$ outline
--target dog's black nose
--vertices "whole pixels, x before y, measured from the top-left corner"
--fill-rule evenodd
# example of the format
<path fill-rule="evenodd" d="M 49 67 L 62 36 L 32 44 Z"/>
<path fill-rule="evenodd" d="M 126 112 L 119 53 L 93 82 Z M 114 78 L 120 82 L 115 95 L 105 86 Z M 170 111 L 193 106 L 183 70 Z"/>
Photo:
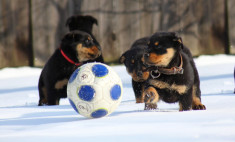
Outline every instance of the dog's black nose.
<path fill-rule="evenodd" d="M 145 53 L 144 56 L 146 58 L 150 56 L 149 53 Z"/>
<path fill-rule="evenodd" d="M 97 55 L 93 54 L 88 53 L 88 54 L 91 58 L 95 58 L 96 56 Z"/>
<path fill-rule="evenodd" d="M 140 77 L 144 74 L 140 71 L 138 73 L 137 71 L 137 76 Z"/>
<path fill-rule="evenodd" d="M 101 47 L 99 45 L 97 46 L 98 50 L 101 50 Z"/>

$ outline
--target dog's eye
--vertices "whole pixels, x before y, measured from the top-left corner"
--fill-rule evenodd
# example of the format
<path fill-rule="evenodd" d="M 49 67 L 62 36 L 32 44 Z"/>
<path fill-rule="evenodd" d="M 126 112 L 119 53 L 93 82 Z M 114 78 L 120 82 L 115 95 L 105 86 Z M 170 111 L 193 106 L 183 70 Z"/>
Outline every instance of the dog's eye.
<path fill-rule="evenodd" d="M 151 54 L 147 53 L 143 55 L 146 57 L 149 57 L 150 55 Z"/>
<path fill-rule="evenodd" d="M 147 69 L 144 65 L 142 68 L 142 71 L 146 71 Z"/>
<path fill-rule="evenodd" d="M 87 44 L 91 43 L 92 40 L 88 38 L 88 39 L 85 40 L 86 45 Z"/>
<path fill-rule="evenodd" d="M 134 58 L 133 60 L 132 58 L 131 63 L 134 64 L 135 62 Z"/>
<path fill-rule="evenodd" d="M 94 40 L 90 37 L 88 37 L 89 42 L 90 41 L 92 41 Z"/>
<path fill-rule="evenodd" d="M 90 37 L 88 37 L 85 41 L 86 44 L 89 44 L 94 40 Z"/>
<path fill-rule="evenodd" d="M 177 39 L 173 39 L 173 41 L 178 42 L 180 44 L 182 44 L 182 39 L 180 38 L 175 38 Z"/>
<path fill-rule="evenodd" d="M 157 46 L 159 45 L 159 42 L 155 42 L 154 45 Z"/>
<path fill-rule="evenodd" d="M 87 39 L 85 41 L 86 44 L 89 44 L 90 41 Z"/>

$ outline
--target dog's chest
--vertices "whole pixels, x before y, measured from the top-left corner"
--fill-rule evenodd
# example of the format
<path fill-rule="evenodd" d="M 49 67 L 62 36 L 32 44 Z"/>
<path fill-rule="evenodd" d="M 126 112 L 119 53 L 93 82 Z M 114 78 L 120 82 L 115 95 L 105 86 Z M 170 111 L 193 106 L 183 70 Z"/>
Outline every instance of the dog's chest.
<path fill-rule="evenodd" d="M 170 91 L 170 92 L 174 91 L 181 95 L 185 94 L 187 92 L 188 88 L 186 85 L 179 85 L 175 83 L 168 83 L 160 80 L 154 79 L 150 79 L 148 82 L 148 83 L 156 88 L 160 89 L 164 89 Z"/>
<path fill-rule="evenodd" d="M 78 67 L 79 66 L 72 65 L 70 66 L 64 66 L 62 69 L 63 74 L 67 76 L 68 74 L 70 76 Z"/>

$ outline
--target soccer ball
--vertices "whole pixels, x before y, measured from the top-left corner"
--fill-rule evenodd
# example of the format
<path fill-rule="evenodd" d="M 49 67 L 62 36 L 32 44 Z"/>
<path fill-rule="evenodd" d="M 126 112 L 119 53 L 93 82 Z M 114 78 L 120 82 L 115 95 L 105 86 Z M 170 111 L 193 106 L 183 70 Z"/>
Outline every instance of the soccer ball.
<path fill-rule="evenodd" d="M 121 101 L 122 97 L 122 83 L 120 78 L 111 67 L 101 63 L 93 62 L 95 63 L 88 63 L 80 67 L 74 71 L 69 80 L 67 87 L 67 95 L 70 103 L 74 110 L 78 113 L 86 117 L 91 118 L 98 118 L 106 116 L 110 114 L 117 108 Z"/>

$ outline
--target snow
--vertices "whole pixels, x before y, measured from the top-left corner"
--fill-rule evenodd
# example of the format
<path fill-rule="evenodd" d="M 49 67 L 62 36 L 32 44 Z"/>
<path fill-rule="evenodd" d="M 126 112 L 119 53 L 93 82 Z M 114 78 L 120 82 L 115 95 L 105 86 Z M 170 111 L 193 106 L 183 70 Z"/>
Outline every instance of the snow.
<path fill-rule="evenodd" d="M 124 89 L 122 102 L 115 112 L 106 117 L 95 119 L 88 119 L 76 113 L 70 105 L 67 99 L 60 100 L 61 105 L 57 106 L 37 106 L 39 97 L 38 96 L 37 84 L 41 69 L 39 68 L 22 67 L 18 68 L 5 68 L 0 70 L 0 142 L 10 142 L 14 141 L 21 142 L 57 141 L 55 142 L 73 141 L 90 142 L 94 141 L 98 142 L 109 141 L 162 141 L 166 142 L 169 141 L 192 142 L 194 141 L 207 142 L 211 141 L 216 142 L 235 142 L 235 106 L 234 81 L 233 74 L 235 63 L 235 56 L 221 55 L 215 55 L 213 56 L 201 56 L 195 59 L 198 69 L 201 81 L 202 101 L 206 106 L 208 110 L 200 111 L 196 111 L 178 112 L 178 104 L 167 104 L 161 101 L 158 105 L 159 109 L 152 111 L 143 111 L 144 104 L 136 104 L 131 85 L 131 78 L 127 73 L 125 67 L 121 65 L 111 67 L 118 73 L 122 80 Z"/>

